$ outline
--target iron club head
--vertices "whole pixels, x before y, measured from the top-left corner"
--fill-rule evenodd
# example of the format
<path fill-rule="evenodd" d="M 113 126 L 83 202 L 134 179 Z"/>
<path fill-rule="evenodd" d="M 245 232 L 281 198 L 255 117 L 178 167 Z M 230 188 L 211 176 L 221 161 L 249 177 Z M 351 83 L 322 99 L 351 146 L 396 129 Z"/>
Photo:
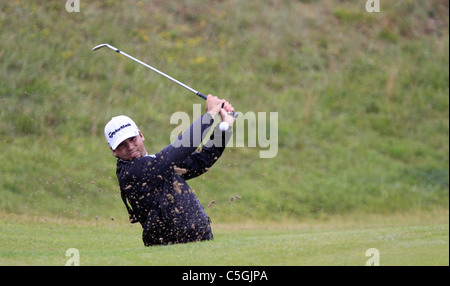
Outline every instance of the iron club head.
<path fill-rule="evenodd" d="M 136 62 L 146 67 L 163 76 L 169 79 L 199 96 L 200 97 L 206 100 L 207 98 L 206 96 L 197 91 L 183 83 L 173 78 L 168 75 L 149 65 L 137 59 L 118 49 L 117 48 L 106 43 L 95 46 L 92 50 L 95 51 L 103 47 L 107 47 L 116 52 L 123 55 Z M 233 117 L 237 118 L 238 114 L 233 111 L 233 112 L 230 113 L 234 116 Z"/>
<path fill-rule="evenodd" d="M 117 52 L 120 52 L 118 51 L 120 50 L 115 47 L 105 43 L 103 44 L 101 44 L 96 46 L 91 50 L 95 51 L 101 48 L 106 47 L 107 47 Z"/>

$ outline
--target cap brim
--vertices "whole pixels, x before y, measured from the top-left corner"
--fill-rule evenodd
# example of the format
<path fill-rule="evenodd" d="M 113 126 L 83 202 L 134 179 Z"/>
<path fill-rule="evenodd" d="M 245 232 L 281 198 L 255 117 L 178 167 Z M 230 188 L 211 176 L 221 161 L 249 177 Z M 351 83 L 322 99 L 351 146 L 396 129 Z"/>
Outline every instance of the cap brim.
<path fill-rule="evenodd" d="M 111 150 L 115 150 L 121 143 L 129 138 L 134 137 L 139 135 L 139 131 L 135 130 L 135 131 L 124 133 L 114 141 L 113 145 L 111 146 L 109 146 L 113 149 Z"/>

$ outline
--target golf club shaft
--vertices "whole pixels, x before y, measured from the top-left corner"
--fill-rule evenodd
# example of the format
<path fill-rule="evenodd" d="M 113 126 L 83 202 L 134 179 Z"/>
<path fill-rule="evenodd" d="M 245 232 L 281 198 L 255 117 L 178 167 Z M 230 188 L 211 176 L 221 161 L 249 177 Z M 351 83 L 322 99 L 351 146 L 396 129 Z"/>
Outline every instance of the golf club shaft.
<path fill-rule="evenodd" d="M 120 50 L 115 47 L 108 44 L 102 44 L 93 48 L 93 52 L 94 51 L 101 48 L 106 46 L 107 47 L 113 50 L 118 53 L 123 55 L 128 58 L 144 66 L 161 75 L 180 85 L 190 91 L 194 93 L 205 100 L 207 99 L 207 96 L 206 96 L 198 91 L 179 81 L 168 75 L 149 65 L 135 58 Z M 230 114 L 235 118 L 237 118 L 238 114 L 233 111 Z"/>

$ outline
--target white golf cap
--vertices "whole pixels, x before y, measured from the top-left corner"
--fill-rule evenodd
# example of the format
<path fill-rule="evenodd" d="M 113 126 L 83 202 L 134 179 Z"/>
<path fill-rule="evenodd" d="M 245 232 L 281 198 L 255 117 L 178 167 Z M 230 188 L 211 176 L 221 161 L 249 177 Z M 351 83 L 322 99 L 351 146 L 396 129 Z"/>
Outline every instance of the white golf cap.
<path fill-rule="evenodd" d="M 129 138 L 139 135 L 139 130 L 137 126 L 134 121 L 130 118 L 124 115 L 120 115 L 112 118 L 106 125 L 104 131 L 105 137 L 110 147 L 115 150 L 120 143 Z"/>

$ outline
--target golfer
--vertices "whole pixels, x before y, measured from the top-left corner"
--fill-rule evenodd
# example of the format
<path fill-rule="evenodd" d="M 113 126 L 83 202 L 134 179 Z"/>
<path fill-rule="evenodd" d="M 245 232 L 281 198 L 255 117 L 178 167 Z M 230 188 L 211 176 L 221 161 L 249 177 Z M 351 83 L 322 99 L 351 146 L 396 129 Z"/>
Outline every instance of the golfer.
<path fill-rule="evenodd" d="M 118 178 L 122 199 L 128 211 L 131 223 L 139 222 L 143 228 L 142 238 L 145 246 L 183 243 L 213 239 L 209 218 L 193 191 L 185 181 L 207 172 L 206 171 L 216 162 L 223 152 L 232 132 L 231 128 L 235 118 L 227 113 L 234 111 L 233 106 L 223 99 L 208 94 L 206 105 L 206 113 L 197 118 L 189 128 L 185 131 L 173 142 L 154 155 L 149 155 L 144 145 L 145 137 L 132 119 L 123 115 L 113 117 L 105 126 L 105 136 L 114 156 L 118 158 L 116 173 Z M 222 122 L 226 122 L 230 127 L 226 130 L 221 130 L 217 125 L 208 141 L 202 147 L 198 148 L 214 122 L 214 117 L 220 113 Z"/>

